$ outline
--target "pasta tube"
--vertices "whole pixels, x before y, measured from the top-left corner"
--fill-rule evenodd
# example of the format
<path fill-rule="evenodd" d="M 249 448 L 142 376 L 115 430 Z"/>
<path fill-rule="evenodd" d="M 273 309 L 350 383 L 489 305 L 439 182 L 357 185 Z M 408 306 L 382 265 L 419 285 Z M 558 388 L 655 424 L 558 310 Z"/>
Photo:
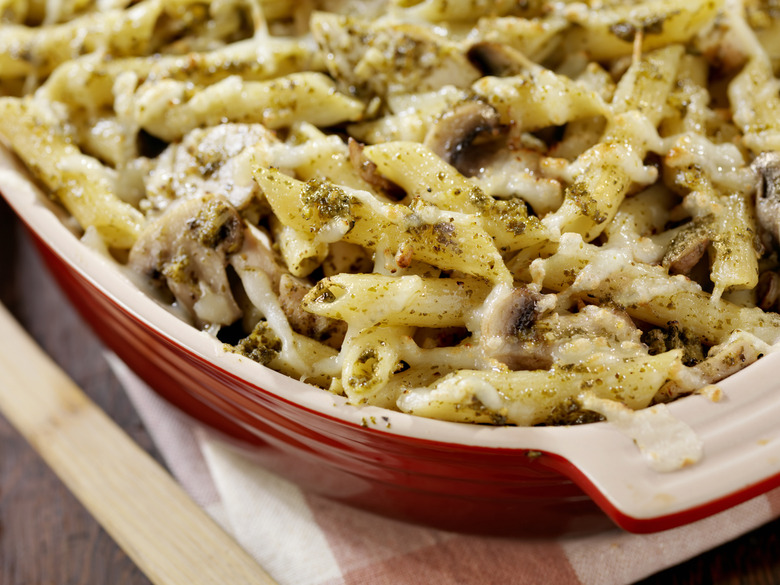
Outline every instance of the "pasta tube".
<path fill-rule="evenodd" d="M 10 145 L 25 162 L 37 178 L 49 188 L 56 199 L 60 201 L 84 229 L 91 227 L 96 229 L 107 245 L 128 250 L 138 237 L 145 222 L 144 216 L 136 209 L 116 196 L 116 188 L 111 172 L 96 159 L 85 155 L 65 136 L 44 121 L 50 114 L 39 110 L 35 101 L 3 97 L 0 101 L 0 135 L 5 136 Z"/>
<path fill-rule="evenodd" d="M 424 146 L 413 143 L 385 143 L 364 148 L 364 155 L 375 164 L 380 173 L 407 191 L 410 195 L 433 204 L 442 209 L 473 214 L 479 218 L 484 228 L 492 237 L 501 252 L 511 252 L 537 244 L 549 238 L 547 230 L 535 216 L 529 216 L 522 201 L 498 201 L 485 195 L 480 188 Z M 408 170 L 410 166 L 415 170 L 411 174 Z"/>
<path fill-rule="evenodd" d="M 406 257 L 403 263 L 408 263 L 414 258 L 442 268 L 457 270 L 495 282 L 511 282 L 511 276 L 492 240 L 481 227 L 478 221 L 463 214 L 445 212 L 430 205 L 407 206 L 383 203 L 368 193 L 315 181 L 302 182 L 274 170 L 256 167 L 254 175 L 279 220 L 297 230 L 315 234 L 315 240 L 331 242 L 341 240 L 373 249 L 386 246 Z"/>
<path fill-rule="evenodd" d="M 266 82 L 243 81 L 240 77 L 229 77 L 196 93 L 188 83 L 171 80 L 163 80 L 149 83 L 139 88 L 136 95 L 135 114 L 138 124 L 151 134 L 168 141 L 178 140 L 189 131 L 200 126 L 214 125 L 226 120 L 248 123 L 261 123 L 270 128 L 280 128 L 304 120 L 316 125 L 328 126 L 361 118 L 364 108 L 363 103 L 335 90 L 335 84 L 324 75 L 314 72 L 292 74 Z"/>
<path fill-rule="evenodd" d="M 316 314 L 342 320 L 357 327 L 365 327 L 375 325 L 433 327 L 440 328 L 464 325 L 473 311 L 477 310 L 484 301 L 490 290 L 487 283 L 473 279 L 464 280 L 452 278 L 425 278 L 414 275 L 391 277 L 376 274 L 354 275 L 344 274 L 323 279 L 303 299 L 303 309 Z"/>
<path fill-rule="evenodd" d="M 663 268 L 633 261 L 620 251 L 607 249 L 603 250 L 585 243 L 574 233 L 562 238 L 558 251 L 550 257 L 533 263 L 530 270 L 544 286 L 557 291 L 565 291 L 586 301 L 597 302 L 610 301 L 623 307 L 631 316 L 662 327 L 672 320 L 709 344 L 723 343 L 735 328 L 743 329 L 770 345 L 780 340 L 780 314 L 767 313 L 757 308 L 742 307 L 724 300 L 711 298 L 699 285 L 683 276 L 670 277 Z"/>
<path fill-rule="evenodd" d="M 454 421 L 511 424 L 529 426 L 549 422 L 562 414 L 562 410 L 576 406 L 577 397 L 585 390 L 599 397 L 620 401 L 630 408 L 637 409 L 648 406 L 656 393 L 676 370 L 682 367 L 679 349 L 654 356 L 603 361 L 598 355 L 586 363 L 554 365 L 550 370 L 505 372 L 472 370 L 463 370 L 450 374 L 429 388 L 417 388 L 406 391 L 399 397 L 398 405 L 401 410 L 415 415 Z"/>

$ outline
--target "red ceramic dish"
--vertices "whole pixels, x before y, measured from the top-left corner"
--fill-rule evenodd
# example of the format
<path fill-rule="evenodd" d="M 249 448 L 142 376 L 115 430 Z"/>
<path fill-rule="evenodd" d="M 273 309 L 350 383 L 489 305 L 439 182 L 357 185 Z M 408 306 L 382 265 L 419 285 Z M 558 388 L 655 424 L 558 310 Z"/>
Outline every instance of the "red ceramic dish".
<path fill-rule="evenodd" d="M 629 438 L 605 423 L 571 427 L 537 428 L 487 427 L 430 420 L 373 407 L 358 408 L 347 405 L 341 398 L 286 377 L 238 355 L 223 352 L 220 342 L 184 323 L 136 288 L 113 263 L 82 244 L 64 225 L 29 181 L 21 180 L 10 156 L 0 151 L 0 186 L 7 201 L 29 228 L 49 268 L 69 298 L 103 341 L 158 393 L 185 412 L 241 442 L 265 466 L 312 491 L 384 515 L 443 528 L 481 533 L 537 535 L 597 531 L 616 524 L 635 532 L 658 531 L 691 522 L 730 507 L 780 485 L 780 394 L 774 369 L 780 366 L 778 353 L 771 354 L 722 384 L 725 399 L 717 404 L 697 395 L 671 405 L 672 413 L 692 427 L 704 443 L 705 455 L 700 463 L 672 473 L 654 472 Z"/>

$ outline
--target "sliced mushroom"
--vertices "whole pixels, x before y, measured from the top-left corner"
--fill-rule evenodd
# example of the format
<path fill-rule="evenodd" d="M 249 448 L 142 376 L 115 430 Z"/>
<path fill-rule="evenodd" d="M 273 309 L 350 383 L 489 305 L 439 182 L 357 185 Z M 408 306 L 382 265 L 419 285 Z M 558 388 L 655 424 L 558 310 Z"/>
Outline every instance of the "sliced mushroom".
<path fill-rule="evenodd" d="M 760 343 L 750 334 L 737 330 L 723 343 L 712 348 L 707 358 L 698 364 L 698 371 L 708 383 L 716 383 L 744 368 L 758 360 L 769 350 L 768 346 Z"/>
<path fill-rule="evenodd" d="M 758 156 L 753 162 L 751 166 L 758 174 L 758 178 L 756 194 L 756 216 L 760 225 L 773 236 L 776 242 L 780 242 L 780 153 L 772 152 L 765 152 Z"/>
<path fill-rule="evenodd" d="M 762 309 L 766 311 L 773 310 L 777 305 L 778 299 L 780 299 L 780 274 L 773 271 L 766 271 L 760 276 L 757 288 L 757 305 Z"/>
<path fill-rule="evenodd" d="M 424 144 L 446 161 L 461 170 L 461 156 L 478 137 L 497 138 L 501 129 L 499 113 L 491 106 L 481 101 L 468 101 L 460 104 L 450 111 L 441 116 L 429 129 L 424 140 Z M 463 168 L 462 172 L 469 175 L 474 173 Z"/>
<path fill-rule="evenodd" d="M 513 370 L 547 368 L 553 363 L 549 344 L 543 343 L 528 334 L 539 316 L 538 305 L 541 296 L 525 287 L 518 287 L 495 303 L 488 312 L 482 322 L 481 335 L 484 351 L 487 356 L 503 363 Z"/>
<path fill-rule="evenodd" d="M 251 203 L 262 200 L 257 183 L 252 179 L 250 158 L 265 150 L 256 148 L 261 145 L 270 147 L 280 141 L 273 133 L 260 124 L 221 124 L 213 127 L 196 129 L 188 133 L 181 142 L 172 143 L 155 159 L 154 166 L 145 181 L 147 202 L 153 210 L 162 210 L 175 199 L 206 193 L 221 193 L 237 208 L 242 210 Z"/>
<path fill-rule="evenodd" d="M 376 164 L 369 160 L 363 153 L 364 146 L 359 142 L 350 137 L 348 143 L 350 161 L 358 172 L 361 178 L 377 191 L 387 196 L 393 200 L 398 201 L 404 198 L 405 192 L 396 184 L 386 178 L 378 172 Z"/>
<path fill-rule="evenodd" d="M 471 63 L 486 75 L 501 77 L 515 75 L 528 66 L 529 60 L 521 53 L 510 46 L 502 43 L 485 41 L 476 43 L 469 48 L 466 54 Z"/>
<path fill-rule="evenodd" d="M 204 327 L 211 324 L 228 325 L 240 317 L 241 312 L 232 295 L 226 271 L 228 257 L 240 249 L 243 241 L 242 220 L 235 208 L 224 198 L 212 194 L 177 201 L 146 228 L 129 253 L 129 267 L 148 278 L 157 286 L 167 286 L 179 304 L 187 310 L 198 326 Z"/>
<path fill-rule="evenodd" d="M 510 294 L 505 296 L 498 301 L 490 312 L 487 319 L 482 323 L 482 335 L 515 337 L 520 333 L 530 328 L 536 320 L 537 312 L 537 304 L 541 296 L 525 287 L 516 287 Z"/>
<path fill-rule="evenodd" d="M 244 242 L 239 251 L 230 260 L 231 264 L 239 274 L 245 271 L 258 270 L 262 272 L 268 277 L 272 290 L 278 290 L 281 276 L 288 272 L 280 259 L 273 249 L 273 244 L 267 233 L 248 223 L 244 233 Z"/>
<path fill-rule="evenodd" d="M 699 220 L 693 220 L 674 237 L 662 260 L 662 265 L 667 268 L 671 274 L 679 274 L 688 275 L 705 254 L 711 241 L 711 218 L 706 218 Z"/>
<path fill-rule="evenodd" d="M 301 304 L 302 299 L 312 288 L 311 284 L 288 274 L 283 274 L 280 280 L 279 287 L 279 298 L 280 304 L 292 328 L 299 333 L 322 342 L 337 349 L 342 345 L 347 328 L 347 324 L 342 321 L 314 314 L 304 310 Z"/>

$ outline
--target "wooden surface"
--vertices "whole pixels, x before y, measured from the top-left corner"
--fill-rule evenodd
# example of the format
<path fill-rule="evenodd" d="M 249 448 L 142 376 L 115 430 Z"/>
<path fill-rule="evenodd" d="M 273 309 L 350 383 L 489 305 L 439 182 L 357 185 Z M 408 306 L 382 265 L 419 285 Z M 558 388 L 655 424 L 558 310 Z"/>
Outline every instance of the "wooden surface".
<path fill-rule="evenodd" d="M 0 417 L 0 585 L 148 585 L 148 581 L 59 481 L 38 456 L 4 419 Z M 141 446 L 159 460 L 159 456 L 134 410 L 102 358 L 101 345 L 75 315 L 47 275 L 6 206 L 0 200 L 0 299 L 41 345 L 100 406 Z M 642 585 L 703 584 L 780 585 L 780 521 L 776 521 L 721 547 L 643 581 Z"/>

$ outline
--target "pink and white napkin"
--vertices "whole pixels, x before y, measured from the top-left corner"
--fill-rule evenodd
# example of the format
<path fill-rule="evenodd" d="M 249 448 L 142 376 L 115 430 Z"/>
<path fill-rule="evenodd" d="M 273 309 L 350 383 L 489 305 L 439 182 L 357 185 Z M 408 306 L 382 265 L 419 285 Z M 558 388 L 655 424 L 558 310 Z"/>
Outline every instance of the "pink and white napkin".
<path fill-rule="evenodd" d="M 109 360 L 174 476 L 200 506 L 204 508 L 282 585 L 441 585 L 536 584 L 541 583 L 601 585 L 630 583 L 677 564 L 752 530 L 780 515 L 780 488 L 722 513 L 687 526 L 651 535 L 633 535 L 616 528 L 596 535 L 537 540 L 483 537 L 446 532 L 390 520 L 312 495 L 258 466 L 247 456 L 158 397 L 112 354 Z"/>

